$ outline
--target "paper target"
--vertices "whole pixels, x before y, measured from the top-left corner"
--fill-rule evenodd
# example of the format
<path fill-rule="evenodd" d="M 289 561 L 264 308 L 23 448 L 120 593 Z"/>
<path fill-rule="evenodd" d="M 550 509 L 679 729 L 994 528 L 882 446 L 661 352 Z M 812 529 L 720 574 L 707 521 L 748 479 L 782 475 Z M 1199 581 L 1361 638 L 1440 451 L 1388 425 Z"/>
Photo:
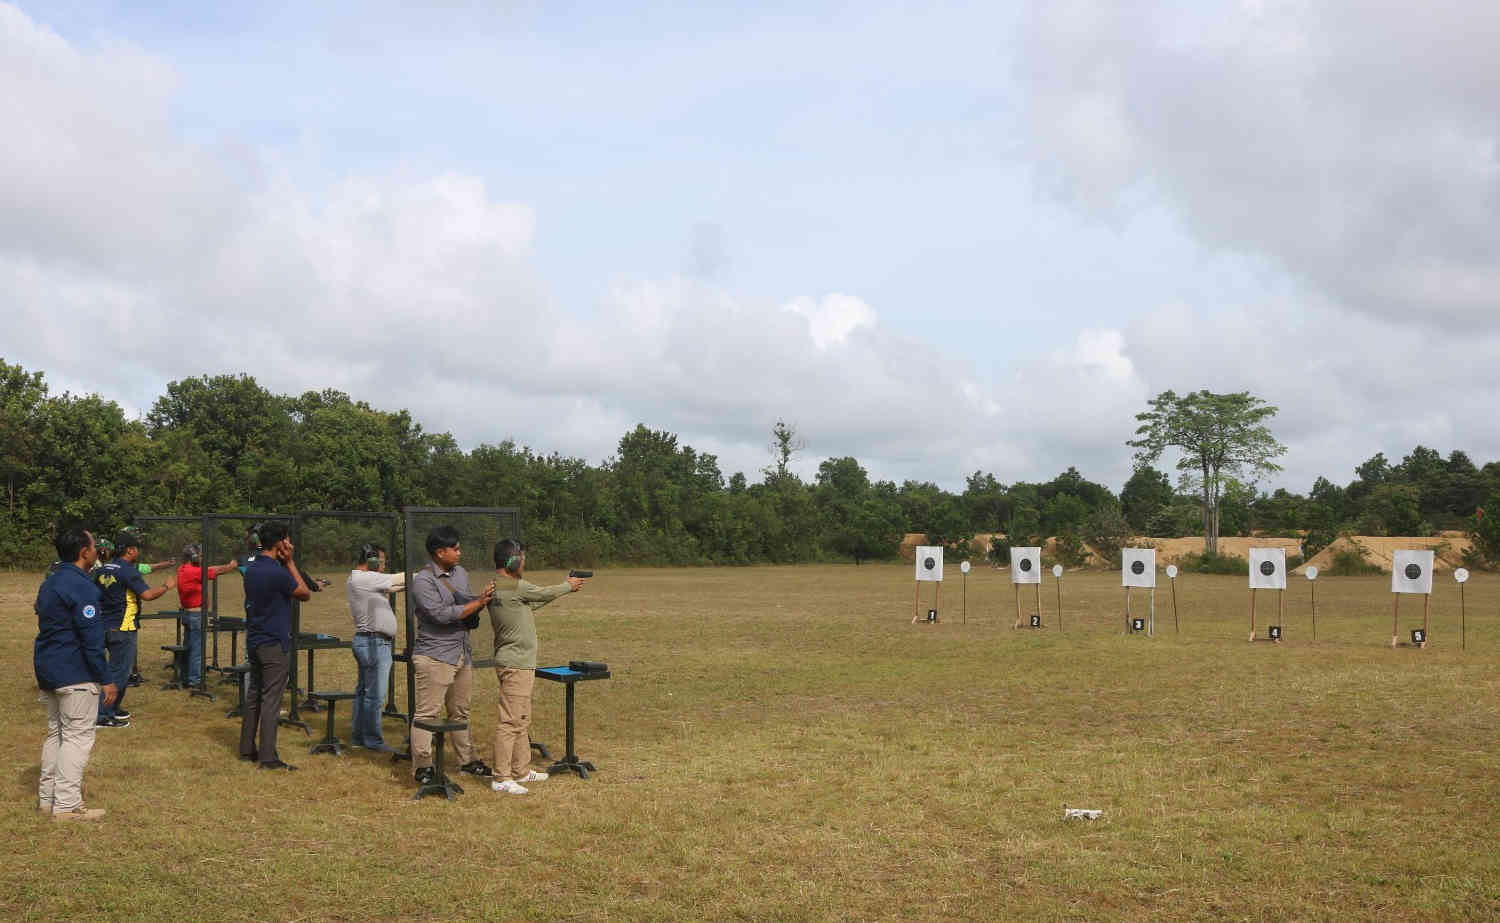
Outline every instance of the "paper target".
<path fill-rule="evenodd" d="M 1393 554 L 1392 580 L 1391 589 L 1392 593 L 1430 594 L 1432 590 L 1432 575 L 1435 553 L 1431 550 L 1395 550 Z"/>
<path fill-rule="evenodd" d="M 1176 565 L 1168 565 L 1165 570 L 1166 576 L 1170 579 L 1175 579 L 1178 575 L 1179 571 Z"/>
<path fill-rule="evenodd" d="M 943 546 L 917 546 L 916 551 L 916 570 L 915 577 L 916 581 L 933 582 L 941 582 L 943 578 Z"/>
<path fill-rule="evenodd" d="M 1319 574 L 1319 569 L 1314 565 L 1310 565 L 1305 568 L 1305 576 L 1308 581 L 1315 581 Z"/>
<path fill-rule="evenodd" d="M 971 569 L 971 565 L 969 561 L 966 560 L 960 563 L 960 570 L 962 574 L 967 575 Z"/>
<path fill-rule="evenodd" d="M 1041 584 L 1041 547 L 1010 547 L 1011 575 L 1013 584 Z"/>
<path fill-rule="evenodd" d="M 1466 568 L 1459 568 L 1454 571 L 1453 577 L 1454 576 L 1455 581 L 1461 584 L 1465 583 L 1469 580 L 1470 574 Z"/>
<path fill-rule="evenodd" d="M 1065 570 L 1061 564 L 1055 564 L 1052 568 L 1052 573 L 1055 578 L 1061 579 Z"/>
<path fill-rule="evenodd" d="M 1156 587 L 1155 548 L 1123 548 L 1122 553 L 1122 586 L 1128 587 L 1151 588 Z"/>
<path fill-rule="evenodd" d="M 1286 589 L 1286 565 L 1284 548 L 1253 548 L 1249 548 L 1249 588 L 1254 589 L 1267 589 L 1282 590 Z"/>

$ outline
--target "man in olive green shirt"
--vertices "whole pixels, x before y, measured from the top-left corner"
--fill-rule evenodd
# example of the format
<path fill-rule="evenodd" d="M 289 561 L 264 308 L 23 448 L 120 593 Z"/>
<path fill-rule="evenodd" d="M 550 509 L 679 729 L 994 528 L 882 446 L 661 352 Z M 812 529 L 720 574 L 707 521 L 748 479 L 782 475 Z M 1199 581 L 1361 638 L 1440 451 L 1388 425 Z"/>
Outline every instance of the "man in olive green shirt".
<path fill-rule="evenodd" d="M 494 745 L 495 779 L 491 785 L 493 791 L 526 795 L 527 789 L 520 783 L 544 781 L 548 774 L 530 770 L 531 751 L 529 729 L 537 650 L 534 612 L 551 601 L 581 588 L 585 579 L 570 576 L 562 583 L 547 587 L 539 587 L 522 578 L 525 564 L 525 547 L 518 541 L 506 538 L 495 545 L 494 559 L 497 570 L 493 595 L 488 604 L 495 642 L 494 656 L 500 689 L 499 716 Z"/>

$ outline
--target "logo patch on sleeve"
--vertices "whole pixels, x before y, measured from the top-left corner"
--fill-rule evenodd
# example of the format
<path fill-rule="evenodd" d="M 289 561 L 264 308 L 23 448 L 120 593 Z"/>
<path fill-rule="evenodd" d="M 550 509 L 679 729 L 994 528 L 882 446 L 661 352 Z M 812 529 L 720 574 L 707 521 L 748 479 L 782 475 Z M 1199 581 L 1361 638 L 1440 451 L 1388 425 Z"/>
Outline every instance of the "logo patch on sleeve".
<path fill-rule="evenodd" d="M 83 616 L 87 619 L 93 619 L 97 613 L 95 606 L 91 605 L 85 605 L 82 610 Z"/>

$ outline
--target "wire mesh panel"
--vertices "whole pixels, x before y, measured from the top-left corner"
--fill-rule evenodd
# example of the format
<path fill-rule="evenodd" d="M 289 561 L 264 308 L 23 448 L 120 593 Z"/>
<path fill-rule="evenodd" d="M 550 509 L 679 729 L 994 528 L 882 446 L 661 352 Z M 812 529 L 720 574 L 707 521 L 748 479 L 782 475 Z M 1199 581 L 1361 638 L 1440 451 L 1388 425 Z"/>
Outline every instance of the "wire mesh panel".
<path fill-rule="evenodd" d="M 461 564 L 468 572 L 471 592 L 476 593 L 494 578 L 495 569 L 493 553 L 496 543 L 505 538 L 520 539 L 519 511 L 515 508 L 404 508 L 405 540 L 409 582 L 411 573 L 421 569 L 431 560 L 425 548 L 430 531 L 440 526 L 451 526 L 457 530 L 460 538 Z M 487 617 L 481 617 L 479 626 L 470 636 L 475 658 L 483 660 L 492 656 L 494 649 L 493 630 Z M 416 618 L 408 603 L 409 620 Z"/>
<path fill-rule="evenodd" d="M 303 511 L 297 514 L 296 559 L 306 581 L 327 580 L 329 584 L 300 605 L 300 648 L 312 646 L 306 635 L 324 636 L 316 643 L 331 644 L 330 638 L 337 638 L 342 646 L 352 640 L 355 629 L 348 599 L 347 583 L 356 566 L 364 560 L 363 549 L 369 545 L 386 553 L 386 572 L 399 572 L 404 565 L 399 514 L 388 512 Z M 357 686 L 357 666 L 352 654 L 338 653 L 332 647 L 314 651 L 316 675 L 309 677 L 309 691 L 354 691 Z M 395 708 L 394 683 L 393 690 L 385 705 L 385 713 L 406 717 Z M 405 641 L 398 636 L 394 647 L 399 651 Z"/>
<path fill-rule="evenodd" d="M 201 549 L 205 520 L 200 516 L 137 516 L 132 527 L 140 541 L 139 563 L 153 565 L 147 580 L 152 586 L 161 585 L 169 575 L 180 579 L 179 569 L 189 556 L 189 549 Z M 139 620 L 140 631 L 138 665 L 153 662 L 155 656 L 140 656 L 167 644 L 180 645 L 188 640 L 185 634 L 187 611 L 183 606 L 181 586 L 143 605 Z M 180 689 L 186 686 L 188 676 L 174 676 L 171 686 Z M 201 624 L 205 607 L 201 601 L 191 609 Z M 201 633 L 197 639 L 201 658 L 207 648 Z M 176 658 L 168 658 L 167 665 L 173 664 Z M 102 536 L 114 541 L 115 536 Z"/>
<path fill-rule="evenodd" d="M 206 564 L 215 565 L 233 562 L 239 574 L 228 574 L 205 585 L 205 605 L 209 614 L 208 644 L 211 668 L 216 670 L 248 660 L 248 649 L 244 632 L 245 602 L 244 586 L 241 574 L 248 558 L 260 552 L 255 533 L 260 523 L 279 520 L 291 530 L 294 518 L 289 514 L 217 513 L 204 517 L 204 560 Z"/>

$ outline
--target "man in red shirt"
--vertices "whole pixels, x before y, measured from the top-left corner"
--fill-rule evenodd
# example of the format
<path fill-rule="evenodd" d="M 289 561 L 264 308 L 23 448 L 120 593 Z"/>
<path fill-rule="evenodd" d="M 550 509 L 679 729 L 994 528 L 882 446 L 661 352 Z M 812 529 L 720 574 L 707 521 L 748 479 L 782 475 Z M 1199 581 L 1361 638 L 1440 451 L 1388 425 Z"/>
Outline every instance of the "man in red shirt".
<path fill-rule="evenodd" d="M 223 573 L 236 569 L 238 561 L 232 560 L 225 564 L 208 567 L 206 571 L 201 562 L 202 546 L 193 542 L 183 548 L 184 563 L 179 566 L 177 573 L 177 586 L 181 608 L 189 613 L 180 617 L 186 627 L 185 644 L 188 648 L 189 662 L 187 682 L 189 687 L 198 687 L 202 682 L 203 656 L 201 636 L 201 609 L 203 602 L 204 578 L 211 580 Z"/>

